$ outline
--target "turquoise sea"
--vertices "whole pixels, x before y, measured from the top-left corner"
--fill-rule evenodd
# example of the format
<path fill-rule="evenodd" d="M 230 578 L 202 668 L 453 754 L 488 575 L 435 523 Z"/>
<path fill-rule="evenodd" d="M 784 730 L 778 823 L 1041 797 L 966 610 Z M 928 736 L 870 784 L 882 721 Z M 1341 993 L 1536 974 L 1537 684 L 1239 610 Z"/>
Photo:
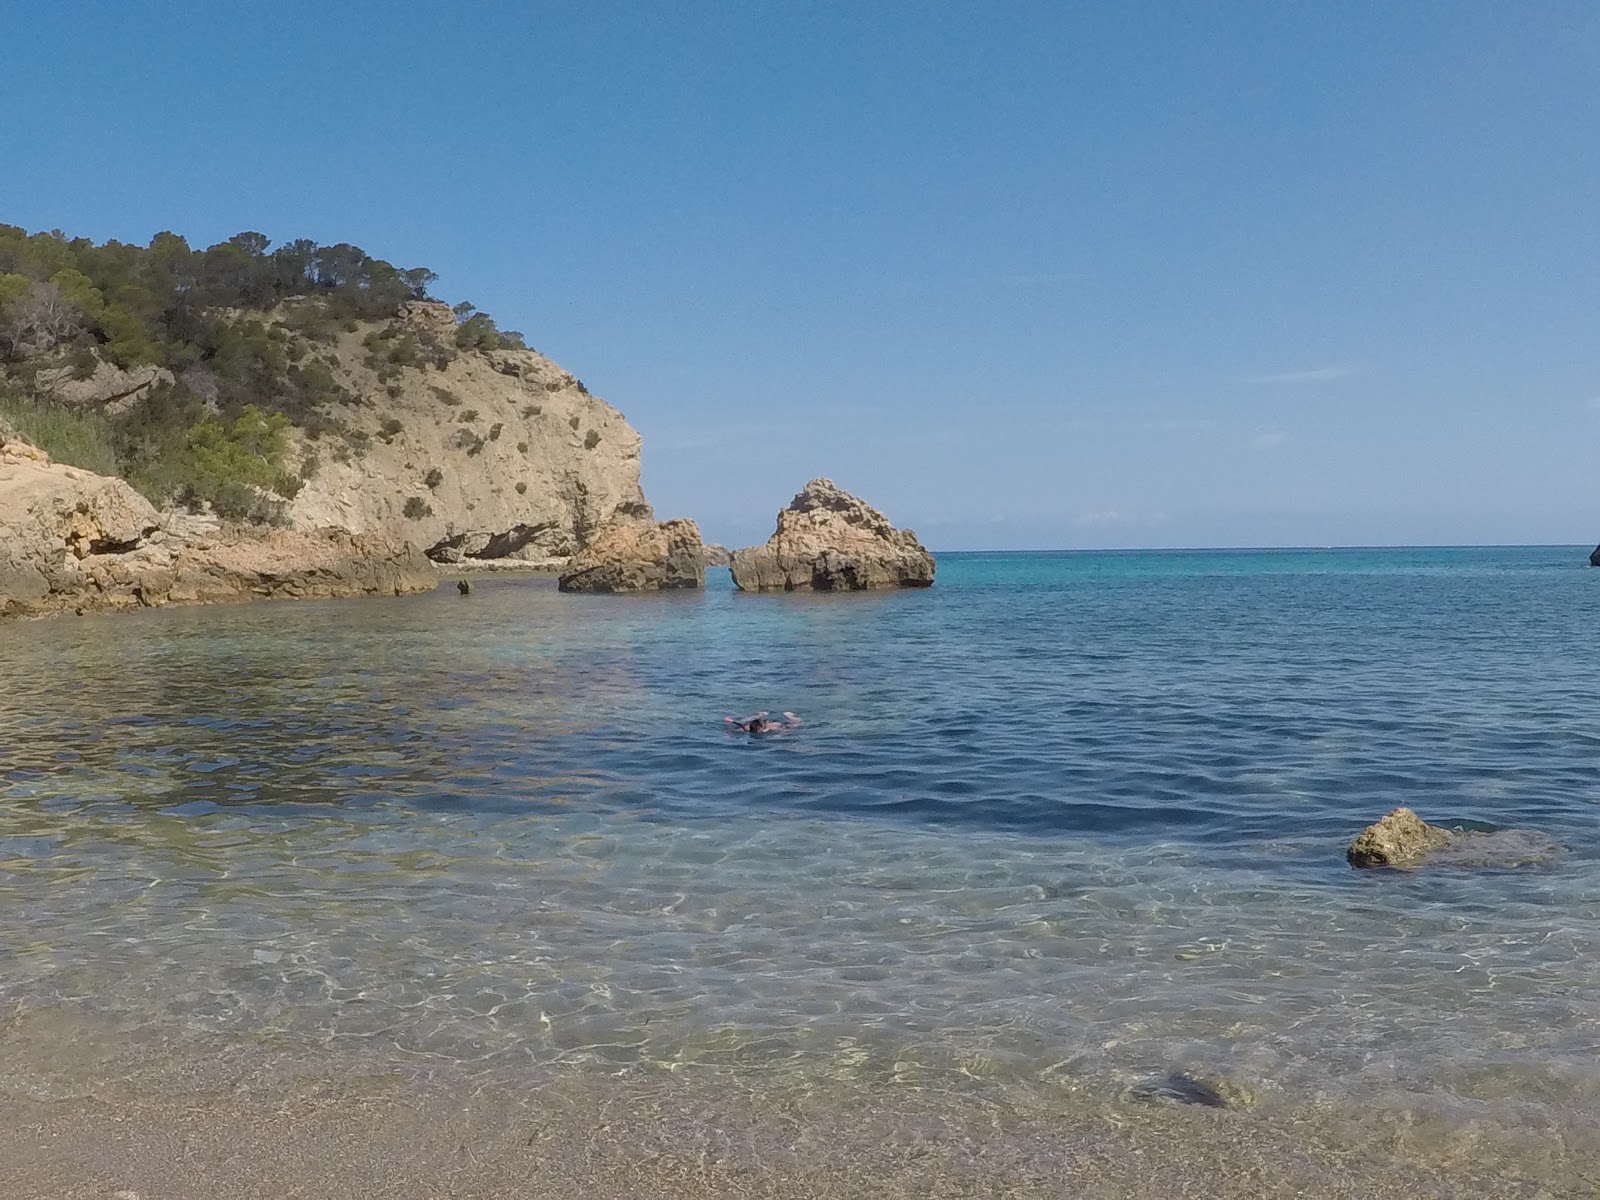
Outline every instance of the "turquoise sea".
<path fill-rule="evenodd" d="M 120 1023 L 309 1046 L 338 1045 L 508 1077 L 529 1069 L 637 1073 L 677 1071 L 1003 1094 L 1038 1105 L 1067 1094 L 1119 1104 L 1174 1069 L 1236 1083 L 1260 1110 L 1461 1130 L 1494 1156 L 1584 1155 L 1600 1108 L 1600 575 L 1572 548 L 944 554 L 931 590 L 852 596 L 743 596 L 716 570 L 705 593 L 640 598 L 561 596 L 548 578 L 482 578 L 472 595 L 158 611 L 0 626 L 0 1004 L 79 1009 Z M 1342 852 L 1361 827 L 1403 803 L 1434 822 L 1539 830 L 1565 847 L 1553 862 L 1512 870 L 1351 871 Z M 806 724 L 784 737 L 731 736 L 723 716 L 792 708 Z"/>

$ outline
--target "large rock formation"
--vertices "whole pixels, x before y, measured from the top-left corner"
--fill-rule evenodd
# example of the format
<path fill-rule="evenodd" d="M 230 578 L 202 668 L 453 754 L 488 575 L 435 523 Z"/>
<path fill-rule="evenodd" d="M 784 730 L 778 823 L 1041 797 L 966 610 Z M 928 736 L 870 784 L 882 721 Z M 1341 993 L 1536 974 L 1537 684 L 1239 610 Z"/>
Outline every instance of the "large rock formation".
<path fill-rule="evenodd" d="M 558 582 L 561 591 L 610 593 L 703 588 L 705 577 L 705 554 L 698 526 L 693 520 L 679 519 L 659 523 L 639 521 L 617 523 L 600 532 L 587 546 L 569 561 Z"/>
<path fill-rule="evenodd" d="M 730 566 L 735 584 L 744 591 L 828 591 L 894 587 L 924 587 L 933 584 L 936 562 L 910 530 L 896 530 L 883 514 L 824 478 L 810 481 L 778 515 L 777 529 L 765 545 L 733 551 Z"/>
<path fill-rule="evenodd" d="M 640 438 L 617 410 L 594 396 L 570 373 L 531 349 L 458 347 L 456 317 L 447 305 L 433 301 L 409 301 L 389 320 L 336 321 L 314 299 L 291 299 L 270 312 L 219 311 L 246 329 L 257 323 L 290 364 L 285 377 L 300 394 L 287 464 L 303 481 L 283 514 L 290 527 L 305 532 L 330 526 L 415 543 L 438 562 L 504 558 L 536 562 L 564 560 L 612 522 L 653 518 L 640 486 Z M 93 351 L 82 363 L 60 348 L 34 361 L 27 387 L 46 404 L 135 422 L 152 394 L 177 385 L 211 404 L 217 397 L 217 378 L 203 363 L 176 376 L 161 367 L 120 369 Z"/>
<path fill-rule="evenodd" d="M 611 522 L 652 517 L 640 486 L 640 438 L 616 409 L 590 394 L 575 377 L 535 351 L 456 349 L 442 368 L 422 363 L 394 365 L 391 348 L 411 344 L 454 347 L 456 318 L 442 302 L 411 302 L 388 324 L 359 323 L 319 354 L 335 381 L 358 402 L 340 408 L 335 416 L 345 433 L 340 437 L 300 438 L 295 449 L 307 481 L 288 508 L 288 520 L 297 530 L 333 526 L 415 542 L 440 562 L 508 557 L 533 561 L 567 558 Z"/>
<path fill-rule="evenodd" d="M 1597 546 L 1595 550 L 1590 553 L 1589 560 L 1591 567 L 1600 567 L 1600 546 Z"/>
<path fill-rule="evenodd" d="M 160 513 L 123 481 L 52 462 L 45 453 L 0 430 L 0 616 L 266 598 L 404 594 L 437 587 L 437 571 L 415 546 L 377 534 L 353 535 L 343 530 L 246 532 L 223 530 L 215 520 Z"/>

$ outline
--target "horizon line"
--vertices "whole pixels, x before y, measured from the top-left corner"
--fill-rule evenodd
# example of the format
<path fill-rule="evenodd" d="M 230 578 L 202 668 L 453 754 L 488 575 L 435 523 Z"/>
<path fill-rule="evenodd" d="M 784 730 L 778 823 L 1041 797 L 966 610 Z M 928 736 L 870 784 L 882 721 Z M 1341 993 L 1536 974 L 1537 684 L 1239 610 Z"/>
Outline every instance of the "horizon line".
<path fill-rule="evenodd" d="M 933 554 L 1014 554 L 1037 553 L 1067 554 L 1182 553 L 1250 552 L 1401 550 L 1535 549 L 1566 550 L 1582 550 L 1587 543 L 1386 543 L 1382 544 L 1322 544 L 1171 546 L 1082 547 L 1018 547 L 963 549 L 931 549 Z"/>

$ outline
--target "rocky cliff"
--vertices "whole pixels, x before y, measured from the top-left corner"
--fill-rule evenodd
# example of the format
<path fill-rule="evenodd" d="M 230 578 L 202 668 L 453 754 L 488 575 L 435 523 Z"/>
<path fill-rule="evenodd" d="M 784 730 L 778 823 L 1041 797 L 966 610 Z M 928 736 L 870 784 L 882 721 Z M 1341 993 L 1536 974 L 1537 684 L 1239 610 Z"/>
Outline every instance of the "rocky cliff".
<path fill-rule="evenodd" d="M 532 349 L 459 350 L 444 364 L 398 365 L 384 357 L 384 347 L 418 341 L 450 344 L 457 322 L 446 304 L 425 301 L 410 303 L 389 323 L 352 323 L 319 356 L 354 403 L 339 406 L 337 438 L 297 436 L 296 453 L 305 483 L 288 508 L 288 521 L 297 530 L 333 526 L 413 541 L 438 560 L 511 557 L 538 560 L 570 556 L 613 519 L 643 519 L 652 516 L 640 486 L 640 438 L 617 410 L 589 393 L 574 376 Z"/>
<path fill-rule="evenodd" d="M 467 558 L 566 559 L 612 522 L 652 518 L 640 486 L 640 438 L 617 410 L 590 393 L 576 377 L 534 350 L 459 344 L 457 318 L 443 302 L 409 301 L 382 320 L 334 319 L 316 298 L 290 300 L 261 313 L 222 312 L 219 319 L 285 357 L 284 375 L 262 387 L 281 401 L 285 386 L 305 397 L 291 414 L 284 467 L 298 481 L 291 500 L 263 492 L 261 505 L 298 532 L 332 527 L 414 543 L 440 562 Z M 34 358 L 25 387 L 43 407 L 110 421 L 132 431 L 165 419 L 163 394 L 193 395 L 214 404 L 214 375 L 204 364 L 177 374 L 154 366 L 121 371 L 92 349 L 73 367 L 65 350 Z"/>
<path fill-rule="evenodd" d="M 123 481 L 58 463 L 0 426 L 0 617 L 257 599 L 392 595 L 436 588 L 438 572 L 413 545 L 375 533 L 356 535 L 343 530 L 226 530 L 214 519 L 159 512 Z"/>

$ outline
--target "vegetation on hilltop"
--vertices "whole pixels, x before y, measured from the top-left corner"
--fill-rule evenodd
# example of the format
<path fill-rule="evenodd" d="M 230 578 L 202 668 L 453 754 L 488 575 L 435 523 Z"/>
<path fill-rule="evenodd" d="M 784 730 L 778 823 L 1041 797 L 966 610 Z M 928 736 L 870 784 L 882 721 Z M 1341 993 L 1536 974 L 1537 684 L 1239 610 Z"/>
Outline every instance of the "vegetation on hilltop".
<path fill-rule="evenodd" d="M 59 231 L 33 233 L 0 223 L 0 417 L 61 461 L 124 477 L 156 503 L 209 504 L 225 517 L 269 521 L 301 484 L 285 467 L 286 431 L 296 425 L 312 435 L 340 431 L 336 406 L 360 402 L 341 386 L 321 349 L 362 322 L 391 318 L 407 301 L 426 300 L 437 275 L 426 268 L 399 268 L 347 243 L 323 246 L 302 238 L 273 248 L 265 235 L 249 231 L 199 251 L 173 232 L 159 233 L 145 246 L 68 237 Z M 385 381 L 404 368 L 446 367 L 460 349 L 522 348 L 521 334 L 498 329 L 490 316 L 460 303 L 454 340 L 430 332 L 370 333 L 364 341 L 368 364 Z M 125 411 L 73 410 L 55 397 L 62 379 L 91 380 L 109 364 L 128 372 L 158 367 L 165 372 Z"/>

